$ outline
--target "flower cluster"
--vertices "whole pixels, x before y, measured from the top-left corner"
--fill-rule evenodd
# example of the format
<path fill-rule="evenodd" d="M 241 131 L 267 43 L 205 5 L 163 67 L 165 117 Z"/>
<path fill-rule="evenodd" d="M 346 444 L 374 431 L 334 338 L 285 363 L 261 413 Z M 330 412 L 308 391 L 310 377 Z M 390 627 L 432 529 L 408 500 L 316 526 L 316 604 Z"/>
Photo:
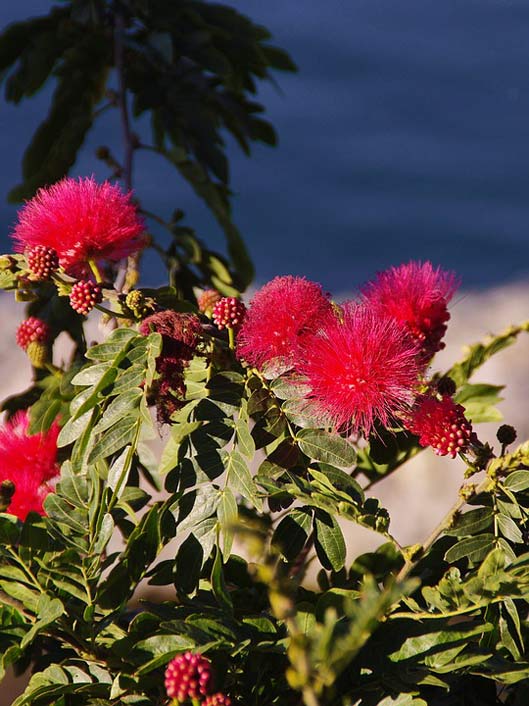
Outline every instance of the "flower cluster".
<path fill-rule="evenodd" d="M 346 302 L 340 307 L 333 305 L 318 284 L 296 277 L 276 277 L 255 294 L 237 338 L 237 354 L 240 359 L 260 369 L 274 362 L 301 375 L 307 383 L 306 408 L 321 425 L 332 426 L 339 431 L 369 436 L 379 423 L 386 428 L 409 419 L 424 381 L 425 368 L 432 355 L 443 347 L 443 339 L 449 317 L 448 304 L 457 286 L 455 275 L 425 263 L 412 262 L 382 273 L 364 287 L 359 301 Z M 422 419 L 425 430 L 420 437 L 435 448 L 436 452 L 453 454 L 454 448 L 465 449 L 472 431 L 457 405 L 453 410 L 444 400 L 434 414 L 417 412 L 414 419 Z M 455 445 L 436 434 L 442 424 L 458 428 L 447 433 L 456 435 Z M 433 424 L 424 426 L 427 416 Z"/>
<path fill-rule="evenodd" d="M 172 310 L 165 310 L 154 314 L 144 319 L 139 326 L 140 333 L 147 335 L 152 332 L 160 333 L 162 337 L 162 350 L 156 361 L 156 365 L 159 376 L 156 392 L 156 402 L 159 421 L 163 423 L 169 423 L 172 415 L 176 411 L 182 406 L 186 391 L 184 377 L 184 370 L 194 355 L 198 345 L 201 341 L 202 327 L 199 318 L 193 314 L 179 313 Z"/>
<path fill-rule="evenodd" d="M 47 432 L 28 434 L 29 414 L 22 410 L 0 428 L 0 482 L 10 481 L 16 486 L 7 511 L 24 521 L 31 510 L 44 515 L 43 502 L 48 493 L 53 490 L 54 484 L 59 472 L 59 466 L 57 460 L 57 441 L 59 426 L 55 421 Z"/>

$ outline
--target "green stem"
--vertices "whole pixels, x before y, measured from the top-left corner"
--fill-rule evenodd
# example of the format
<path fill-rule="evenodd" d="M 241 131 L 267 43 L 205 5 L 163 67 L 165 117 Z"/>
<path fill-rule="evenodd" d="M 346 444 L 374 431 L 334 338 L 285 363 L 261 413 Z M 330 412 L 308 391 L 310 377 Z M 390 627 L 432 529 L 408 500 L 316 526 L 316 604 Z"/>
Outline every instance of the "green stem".
<path fill-rule="evenodd" d="M 89 258 L 88 260 L 88 264 L 92 272 L 93 273 L 97 283 L 99 283 L 99 284 L 103 282 L 103 278 L 99 269 L 95 261 L 95 260 Z"/>
<path fill-rule="evenodd" d="M 229 348 L 232 350 L 236 349 L 235 348 L 235 333 L 233 328 L 229 327 L 228 332 Z"/>

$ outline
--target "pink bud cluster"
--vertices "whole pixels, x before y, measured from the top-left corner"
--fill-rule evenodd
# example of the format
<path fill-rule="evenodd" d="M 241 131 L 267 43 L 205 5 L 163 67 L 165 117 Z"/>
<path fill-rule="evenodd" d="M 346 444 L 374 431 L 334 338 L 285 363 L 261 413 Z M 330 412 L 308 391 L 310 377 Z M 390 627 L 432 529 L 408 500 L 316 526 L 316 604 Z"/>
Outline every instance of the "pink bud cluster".
<path fill-rule="evenodd" d="M 179 703 L 189 699 L 196 699 L 202 696 L 206 696 L 210 690 L 210 684 L 212 679 L 211 664 L 210 660 L 199 654 L 188 652 L 179 655 L 169 662 L 165 672 L 165 686 L 168 697 L 176 699 Z"/>
<path fill-rule="evenodd" d="M 47 343 L 51 337 L 51 331 L 49 326 L 45 321 L 33 316 L 31 316 L 21 323 L 18 328 L 16 334 L 16 342 L 22 349 L 26 350 L 31 343 Z"/>
<path fill-rule="evenodd" d="M 102 294 L 101 287 L 97 284 L 89 280 L 81 280 L 74 284 L 70 293 L 69 298 L 71 307 L 78 313 L 82 315 L 87 315 L 94 307 L 94 306 L 102 301 Z"/>
<path fill-rule="evenodd" d="M 419 442 L 423 447 L 431 446 L 436 454 L 441 456 L 448 455 L 454 458 L 460 452 L 466 451 L 475 438 L 471 423 L 466 419 L 463 406 L 454 402 L 450 396 L 444 394 L 441 399 L 431 396 L 427 396 L 418 400 L 407 425 L 410 431 L 419 437 Z"/>
<path fill-rule="evenodd" d="M 26 258 L 29 269 L 33 279 L 43 281 L 50 279 L 51 275 L 59 268 L 59 260 L 57 252 L 53 248 L 43 245 L 36 245 L 26 250 Z"/>
<path fill-rule="evenodd" d="M 243 302 L 233 297 L 224 297 L 215 304 L 212 315 L 213 321 L 221 331 L 223 328 L 232 329 L 236 331 L 241 327 L 246 313 L 246 308 Z"/>

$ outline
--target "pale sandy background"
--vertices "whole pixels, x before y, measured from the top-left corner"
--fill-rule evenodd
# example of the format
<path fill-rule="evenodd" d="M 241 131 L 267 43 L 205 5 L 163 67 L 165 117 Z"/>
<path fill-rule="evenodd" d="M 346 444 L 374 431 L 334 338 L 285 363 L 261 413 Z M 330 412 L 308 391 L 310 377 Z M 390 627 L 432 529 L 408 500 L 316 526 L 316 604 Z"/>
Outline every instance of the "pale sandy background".
<path fill-rule="evenodd" d="M 376 488 L 377 495 L 392 516 L 392 532 L 402 544 L 410 544 L 422 540 L 444 515 L 453 502 L 462 479 L 463 467 L 460 461 L 437 457 L 427 450 Z M 451 307 L 452 318 L 446 339 L 447 348 L 437 356 L 436 369 L 443 370 L 460 357 L 462 345 L 480 340 L 485 334 L 502 331 L 509 323 L 517 323 L 529 317 L 529 283 L 519 283 L 482 292 L 460 293 Z M 474 381 L 507 385 L 504 391 L 505 401 L 500 404 L 506 422 L 517 427 L 520 441 L 529 437 L 529 335 L 525 334 L 511 347 L 490 360 L 475 376 Z M 18 324 L 24 317 L 24 306 L 13 302 L 12 295 L 0 294 L 0 301 L 4 335 L 0 338 L 1 394 L 2 399 L 23 389 L 30 383 L 30 368 L 25 355 L 14 343 L 14 333 Z M 349 559 L 380 544 L 378 535 L 348 524 L 346 528 Z M 20 682 L 6 681 L 0 692 L 0 706 L 11 704 L 20 689 Z M 494 441 L 497 424 L 482 424 L 477 428 L 480 438 Z M 56 362 L 60 362 L 61 352 L 60 344 L 55 352 Z M 94 322 L 93 334 L 98 332 Z"/>

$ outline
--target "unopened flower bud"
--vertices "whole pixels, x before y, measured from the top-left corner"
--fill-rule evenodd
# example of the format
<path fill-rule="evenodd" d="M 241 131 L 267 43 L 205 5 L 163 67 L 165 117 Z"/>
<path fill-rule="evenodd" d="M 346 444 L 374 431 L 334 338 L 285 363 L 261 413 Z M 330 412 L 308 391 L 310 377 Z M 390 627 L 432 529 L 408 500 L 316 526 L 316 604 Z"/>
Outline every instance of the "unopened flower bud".
<path fill-rule="evenodd" d="M 102 292 L 100 286 L 89 280 L 76 282 L 72 288 L 69 296 L 70 304 L 75 311 L 82 315 L 87 315 L 94 307 L 94 306 L 102 301 Z"/>
<path fill-rule="evenodd" d="M 443 376 L 437 383 L 437 390 L 441 396 L 445 395 L 452 396 L 455 394 L 457 388 L 455 383 L 449 376 Z"/>
<path fill-rule="evenodd" d="M 507 446 L 513 443 L 517 437 L 517 433 L 514 427 L 510 425 L 504 424 L 499 427 L 496 434 L 498 441 L 503 445 Z"/>
<path fill-rule="evenodd" d="M 241 326 L 246 313 L 246 308 L 243 302 L 233 297 L 224 297 L 215 304 L 212 315 L 213 320 L 219 329 L 227 328 L 237 331 Z"/>
<path fill-rule="evenodd" d="M 59 260 L 56 250 L 50 247 L 42 245 L 36 245 L 27 249 L 25 253 L 28 267 L 31 274 L 31 279 L 38 281 L 45 281 L 50 279 L 52 274 L 59 268 Z"/>
<path fill-rule="evenodd" d="M 197 301 L 199 310 L 201 312 L 207 316 L 211 316 L 214 308 L 217 303 L 223 297 L 217 290 L 213 289 L 207 289 L 202 292 Z"/>

